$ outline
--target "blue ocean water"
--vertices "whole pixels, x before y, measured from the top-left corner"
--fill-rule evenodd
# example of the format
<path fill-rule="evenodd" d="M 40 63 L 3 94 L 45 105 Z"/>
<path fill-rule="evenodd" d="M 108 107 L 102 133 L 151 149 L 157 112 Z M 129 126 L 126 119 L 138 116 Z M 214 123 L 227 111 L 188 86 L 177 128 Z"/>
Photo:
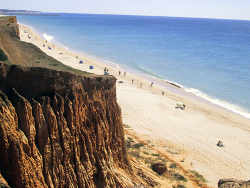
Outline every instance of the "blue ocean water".
<path fill-rule="evenodd" d="M 72 49 L 85 52 L 88 54 L 149 74 L 156 75 L 160 78 L 173 81 L 179 83 L 193 93 L 222 104 L 233 104 L 238 106 L 246 111 L 250 112 L 250 21 L 209 19 L 187 18 L 161 17 L 137 16 L 74 14 L 62 14 L 58 15 L 35 16 L 27 15 L 18 16 L 19 22 L 29 25 L 33 27 L 42 34 L 44 33 L 54 36 L 55 40 Z"/>

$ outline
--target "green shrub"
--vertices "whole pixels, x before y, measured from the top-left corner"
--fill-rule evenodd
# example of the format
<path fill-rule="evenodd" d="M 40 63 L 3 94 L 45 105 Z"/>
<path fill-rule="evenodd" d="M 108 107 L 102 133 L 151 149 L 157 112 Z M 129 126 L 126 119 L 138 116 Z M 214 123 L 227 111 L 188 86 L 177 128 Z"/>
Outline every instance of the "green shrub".
<path fill-rule="evenodd" d="M 184 185 L 178 184 L 176 188 L 186 188 Z"/>
<path fill-rule="evenodd" d="M 48 65 L 52 66 L 59 66 L 59 64 L 57 63 L 52 63 Z"/>
<path fill-rule="evenodd" d="M 177 167 L 176 163 L 173 163 L 168 167 L 172 168 L 176 168 Z"/>
<path fill-rule="evenodd" d="M 5 53 L 4 53 L 2 49 L 0 49 L 0 61 L 4 61 L 9 59 L 8 58 Z"/>
<path fill-rule="evenodd" d="M 132 147 L 136 149 L 140 149 L 139 148 L 144 146 L 144 144 L 142 143 L 137 143 L 132 146 Z"/>
<path fill-rule="evenodd" d="M 152 153 L 152 156 L 159 157 L 160 155 L 156 153 Z"/>
<path fill-rule="evenodd" d="M 198 180 L 205 183 L 206 181 L 206 180 L 202 175 L 197 172 L 193 170 L 189 171 L 198 179 L 200 179 Z"/>
<path fill-rule="evenodd" d="M 181 174 L 175 173 L 173 176 L 175 180 L 180 181 L 187 182 L 187 179 L 183 176 Z"/>

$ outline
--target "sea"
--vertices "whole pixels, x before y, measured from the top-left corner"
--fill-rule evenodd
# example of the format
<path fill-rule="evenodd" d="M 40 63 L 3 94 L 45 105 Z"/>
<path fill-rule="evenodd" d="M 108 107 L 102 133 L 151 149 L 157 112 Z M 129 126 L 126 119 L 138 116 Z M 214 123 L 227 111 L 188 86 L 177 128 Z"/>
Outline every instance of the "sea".
<path fill-rule="evenodd" d="M 72 14 L 56 13 L 58 14 L 34 15 L 18 15 L 18 22 L 31 26 L 46 39 L 64 46 L 75 51 L 83 52 L 89 55 L 134 71 L 163 80 L 167 80 L 178 84 L 183 87 L 186 91 L 243 116 L 250 119 L 250 21 L 242 20 L 209 19 L 191 18 L 120 15 L 82 14 Z"/>

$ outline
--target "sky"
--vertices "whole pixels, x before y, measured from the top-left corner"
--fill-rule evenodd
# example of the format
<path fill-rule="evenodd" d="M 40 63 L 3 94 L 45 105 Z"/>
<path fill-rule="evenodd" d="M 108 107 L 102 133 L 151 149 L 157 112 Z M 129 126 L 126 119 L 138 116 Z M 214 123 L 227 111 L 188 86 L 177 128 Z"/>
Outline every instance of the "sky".
<path fill-rule="evenodd" d="M 250 20 L 250 0 L 8 0 L 6 1 L 2 0 L 0 8 L 15 9 L 21 9 L 36 10 L 50 12 L 59 12 L 82 13 L 112 14 L 140 15 L 163 16 L 186 17 L 213 18 L 236 19 L 241 19 Z"/>

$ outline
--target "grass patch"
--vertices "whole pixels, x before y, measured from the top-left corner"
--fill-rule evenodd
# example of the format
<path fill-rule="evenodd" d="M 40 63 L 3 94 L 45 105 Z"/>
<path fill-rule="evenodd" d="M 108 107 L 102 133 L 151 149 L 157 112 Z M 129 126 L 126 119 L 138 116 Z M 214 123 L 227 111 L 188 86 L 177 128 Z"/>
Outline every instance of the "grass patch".
<path fill-rule="evenodd" d="M 173 173 L 173 178 L 178 181 L 188 182 L 187 181 L 187 179 L 183 176 L 181 174 L 175 173 L 174 175 Z"/>
<path fill-rule="evenodd" d="M 52 63 L 48 65 L 52 66 L 59 66 L 59 64 L 57 63 Z"/>
<path fill-rule="evenodd" d="M 131 142 L 133 142 L 133 139 L 131 137 L 127 137 L 127 140 Z"/>
<path fill-rule="evenodd" d="M 179 184 L 175 186 L 172 187 L 175 188 L 187 188 L 183 185 Z"/>
<path fill-rule="evenodd" d="M 134 147 L 132 148 L 139 149 L 145 145 L 142 143 L 137 143 L 131 146 Z"/>
<path fill-rule="evenodd" d="M 159 157 L 160 155 L 156 153 L 153 153 L 152 156 Z"/>
<path fill-rule="evenodd" d="M 205 176 L 203 176 L 197 172 L 193 170 L 189 171 L 200 181 L 205 183 L 206 182 L 208 181 L 203 177 Z"/>
<path fill-rule="evenodd" d="M 4 61 L 8 60 L 8 57 L 7 56 L 1 48 L 0 51 L 0 61 Z"/>
<path fill-rule="evenodd" d="M 168 167 L 173 169 L 177 167 L 176 163 L 170 163 L 172 164 Z"/>

